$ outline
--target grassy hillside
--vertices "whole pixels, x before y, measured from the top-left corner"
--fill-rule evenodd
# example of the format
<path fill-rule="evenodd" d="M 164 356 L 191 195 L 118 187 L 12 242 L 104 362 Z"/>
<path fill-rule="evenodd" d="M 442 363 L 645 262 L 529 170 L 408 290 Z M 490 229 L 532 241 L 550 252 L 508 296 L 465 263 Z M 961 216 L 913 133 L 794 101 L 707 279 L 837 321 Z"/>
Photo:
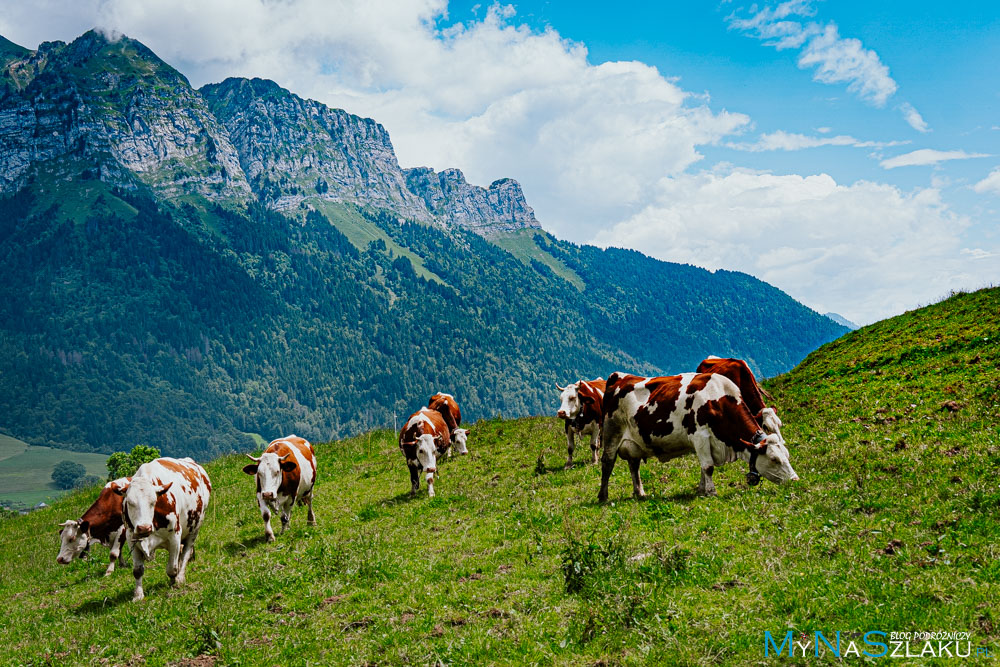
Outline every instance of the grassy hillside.
<path fill-rule="evenodd" d="M 145 602 L 131 604 L 132 578 L 126 570 L 102 580 L 106 550 L 96 549 L 92 561 L 57 566 L 55 521 L 79 515 L 95 491 L 75 493 L 52 509 L 4 521 L 0 558 L 6 565 L 0 587 L 0 641 L 6 663 L 169 663 L 203 655 L 201 664 L 433 664 L 742 664 L 763 662 L 763 631 L 840 632 L 945 630 L 972 632 L 972 645 L 996 649 L 1000 633 L 1000 489 L 1000 407 L 999 289 L 967 295 L 863 329 L 815 352 L 796 370 L 771 382 L 801 483 L 747 488 L 740 463 L 716 471 L 719 498 L 695 498 L 698 470 L 693 458 L 642 467 L 648 502 L 633 502 L 626 467 L 619 465 L 612 480 L 610 504 L 596 505 L 599 470 L 586 464 L 564 472 L 563 434 L 555 418 L 480 421 L 472 426 L 469 455 L 441 463 L 436 499 L 408 498 L 408 473 L 390 432 L 381 431 L 319 447 L 318 528 L 307 528 L 298 509 L 289 533 L 267 545 L 240 457 L 222 458 L 207 466 L 216 488 L 185 589 L 167 589 L 162 552 L 147 573 Z"/>
<path fill-rule="evenodd" d="M 27 506 L 32 506 L 42 501 L 50 502 L 54 499 L 65 495 L 66 491 L 56 488 L 51 479 L 54 466 L 65 459 L 82 464 L 87 470 L 87 474 L 97 475 L 103 478 L 107 476 L 106 455 L 75 452 L 46 447 L 34 446 L 6 435 L 0 435 L 0 503 L 22 503 Z"/>

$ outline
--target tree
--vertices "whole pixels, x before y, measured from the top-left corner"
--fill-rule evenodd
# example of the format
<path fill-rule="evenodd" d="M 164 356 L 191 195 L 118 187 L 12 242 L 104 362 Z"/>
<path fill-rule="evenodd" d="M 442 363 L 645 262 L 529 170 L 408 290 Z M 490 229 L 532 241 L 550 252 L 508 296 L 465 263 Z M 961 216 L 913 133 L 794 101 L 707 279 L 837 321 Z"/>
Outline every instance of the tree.
<path fill-rule="evenodd" d="M 84 466 L 69 460 L 63 460 L 54 467 L 51 477 L 56 486 L 61 489 L 70 489 L 74 487 L 78 480 L 86 475 L 86 470 Z"/>
<path fill-rule="evenodd" d="M 131 452 L 114 452 L 108 459 L 106 465 L 109 471 L 108 479 L 110 480 L 133 475 L 142 464 L 160 458 L 160 450 L 150 446 L 140 444 L 134 446 Z"/>

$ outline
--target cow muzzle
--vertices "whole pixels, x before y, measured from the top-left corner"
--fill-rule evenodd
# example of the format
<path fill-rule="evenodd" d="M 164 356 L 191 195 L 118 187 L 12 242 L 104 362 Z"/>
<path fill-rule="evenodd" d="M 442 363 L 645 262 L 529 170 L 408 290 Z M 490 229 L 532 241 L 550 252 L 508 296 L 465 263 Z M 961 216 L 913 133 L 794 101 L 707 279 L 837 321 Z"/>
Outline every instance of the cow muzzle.
<path fill-rule="evenodd" d="M 72 559 L 61 556 L 58 556 L 56 560 L 57 560 L 57 563 L 65 565 L 70 563 Z"/>
<path fill-rule="evenodd" d="M 557 414 L 558 417 L 561 418 L 565 419 L 567 416 L 566 412 L 562 410 L 559 410 Z"/>
<path fill-rule="evenodd" d="M 141 537 L 145 537 L 150 535 L 153 531 L 152 525 L 148 524 L 136 526 L 134 532 L 136 536 Z"/>
<path fill-rule="evenodd" d="M 269 491 L 270 492 L 262 492 L 262 498 L 265 500 L 272 501 L 276 498 L 274 493 Z"/>
<path fill-rule="evenodd" d="M 761 475 L 755 470 L 750 470 L 746 475 L 747 482 L 749 486 L 755 486 L 759 484 L 761 480 Z"/>

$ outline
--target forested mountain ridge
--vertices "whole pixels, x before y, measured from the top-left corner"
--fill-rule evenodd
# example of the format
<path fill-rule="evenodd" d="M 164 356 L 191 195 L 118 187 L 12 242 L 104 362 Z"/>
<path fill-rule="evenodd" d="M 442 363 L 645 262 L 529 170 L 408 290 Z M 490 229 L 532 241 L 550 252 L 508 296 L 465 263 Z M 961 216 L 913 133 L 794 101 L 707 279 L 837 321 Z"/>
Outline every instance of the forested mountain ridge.
<path fill-rule="evenodd" d="M 195 92 L 181 75 L 135 40 L 110 41 L 92 31 L 70 44 L 46 43 L 34 52 L 0 44 L 0 428 L 30 443 L 106 451 L 145 442 L 169 453 L 205 457 L 254 446 L 250 434 L 297 434 L 323 440 L 402 420 L 435 390 L 451 390 L 469 417 L 549 413 L 556 383 L 623 370 L 649 373 L 689 371 L 705 354 L 744 356 L 764 375 L 780 372 L 845 330 L 770 286 L 747 275 L 660 262 L 635 252 L 573 245 L 542 232 L 516 182 L 503 178 L 487 189 L 467 184 L 459 171 L 401 170 L 384 129 L 376 123 L 296 97 L 269 81 L 234 79 Z"/>

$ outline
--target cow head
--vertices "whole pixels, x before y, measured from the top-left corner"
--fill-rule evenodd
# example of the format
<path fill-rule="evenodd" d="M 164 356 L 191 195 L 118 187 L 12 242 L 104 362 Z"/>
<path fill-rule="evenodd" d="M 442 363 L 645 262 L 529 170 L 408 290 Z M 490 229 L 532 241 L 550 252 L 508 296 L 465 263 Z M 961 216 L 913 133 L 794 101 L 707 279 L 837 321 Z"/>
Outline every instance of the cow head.
<path fill-rule="evenodd" d="M 783 425 L 774 408 L 768 407 L 764 407 L 756 416 L 757 420 L 768 434 L 776 434 L 783 443 L 784 441 L 780 434 L 780 430 Z"/>
<path fill-rule="evenodd" d="M 158 484 L 144 477 L 134 477 L 130 483 L 113 489 L 114 493 L 123 497 L 123 516 L 135 538 L 140 539 L 148 536 L 154 531 L 154 512 L 158 499 L 169 491 L 174 482 L 163 485 Z"/>
<path fill-rule="evenodd" d="M 90 543 L 90 526 L 88 521 L 68 520 L 60 524 L 61 528 L 60 532 L 61 544 L 59 553 L 56 560 L 61 564 L 69 564 L 75 557 L 82 557 Z"/>
<path fill-rule="evenodd" d="M 756 444 L 745 441 L 742 442 L 747 446 L 750 467 L 747 477 L 748 483 L 752 486 L 758 483 L 761 476 L 772 482 L 780 484 L 789 481 L 795 481 L 799 479 L 790 463 L 789 452 L 779 435 L 770 434 L 759 438 Z"/>
<path fill-rule="evenodd" d="M 430 434 L 419 435 L 415 442 L 417 450 L 417 459 L 426 474 L 426 481 L 428 488 L 428 495 L 431 497 L 435 496 L 433 487 L 434 479 L 434 474 L 436 471 L 436 457 L 437 449 L 434 436 Z"/>
<path fill-rule="evenodd" d="M 258 481 L 259 491 L 262 499 L 267 502 L 272 503 L 276 500 L 278 490 L 282 481 L 282 471 L 293 471 L 297 465 L 290 451 L 282 457 L 273 452 L 265 452 L 261 457 L 257 458 L 247 454 L 248 457 L 256 463 L 244 466 L 243 471 L 248 474 L 255 475 Z"/>
<path fill-rule="evenodd" d="M 468 453 L 467 444 L 467 438 L 469 433 L 469 429 L 456 428 L 452 433 L 452 438 L 458 453 L 464 455 Z"/>
<path fill-rule="evenodd" d="M 558 418 L 571 420 L 576 418 L 581 412 L 585 400 L 590 400 L 589 397 L 581 396 L 579 392 L 579 382 L 562 387 L 556 385 L 560 392 L 560 407 L 557 413 Z"/>

